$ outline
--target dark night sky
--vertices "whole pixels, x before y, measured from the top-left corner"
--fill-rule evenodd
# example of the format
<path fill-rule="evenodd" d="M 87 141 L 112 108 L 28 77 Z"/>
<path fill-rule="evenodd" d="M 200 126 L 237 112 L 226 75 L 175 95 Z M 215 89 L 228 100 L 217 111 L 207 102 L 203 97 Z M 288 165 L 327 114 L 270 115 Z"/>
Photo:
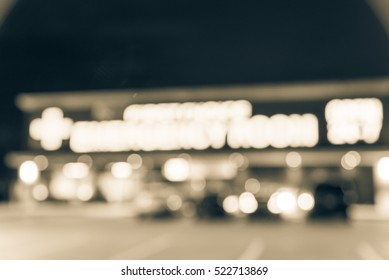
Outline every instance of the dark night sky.
<path fill-rule="evenodd" d="M 14 125 L 21 118 L 13 104 L 15 94 L 21 92 L 61 91 L 68 90 L 208 85 L 219 84 L 241 84 L 343 79 L 389 75 L 389 42 L 387 36 L 368 6 L 361 0 L 288 1 L 188 0 L 103 0 L 97 1 L 81 0 L 19 0 L 0 30 L 0 88 L 2 95 L 0 127 L 1 131 L 0 147 L 2 151 L 17 148 L 17 138 L 19 127 Z"/>

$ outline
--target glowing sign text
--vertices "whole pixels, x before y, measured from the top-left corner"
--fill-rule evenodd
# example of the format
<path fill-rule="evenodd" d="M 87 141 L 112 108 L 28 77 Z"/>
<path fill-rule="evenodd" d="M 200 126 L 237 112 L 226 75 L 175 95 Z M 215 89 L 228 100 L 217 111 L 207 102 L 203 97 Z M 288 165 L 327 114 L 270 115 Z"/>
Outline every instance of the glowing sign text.
<path fill-rule="evenodd" d="M 381 101 L 376 98 L 361 98 L 359 99 L 336 99 L 332 100 L 326 105 L 325 114 L 328 132 L 327 135 L 329 141 L 333 144 L 354 144 L 361 140 L 369 144 L 377 142 L 379 138 L 382 127 L 383 119 L 383 106 Z"/>
<path fill-rule="evenodd" d="M 70 118 L 65 118 L 61 109 L 56 107 L 51 107 L 46 109 L 42 113 L 42 118 L 35 119 L 31 122 L 29 130 L 31 138 L 35 140 L 41 141 L 41 145 L 44 149 L 49 150 L 55 150 L 59 149 L 62 145 L 63 140 L 69 139 L 71 129 L 73 122 Z"/>
<path fill-rule="evenodd" d="M 270 146 L 277 148 L 294 147 L 314 147 L 318 142 L 318 121 L 315 115 L 309 114 L 300 115 L 296 114 L 288 115 L 277 114 L 269 117 L 264 115 L 252 115 L 252 105 L 247 100 L 234 100 L 236 101 L 171 103 L 151 104 L 138 104 L 128 106 L 123 113 L 123 120 L 66 122 L 66 126 L 71 124 L 69 138 L 70 148 L 75 152 L 105 152 L 134 151 L 175 150 L 188 149 L 202 150 L 210 148 L 220 149 L 227 145 L 232 148 L 256 148 L 261 149 Z M 30 132 L 33 139 L 37 139 L 35 131 L 37 119 L 30 124 Z M 54 147 L 45 146 L 42 141 L 42 148 L 47 149 L 59 148 L 58 144 Z M 59 133 L 58 138 L 62 143 L 64 136 Z M 58 124 L 57 129 L 62 127 Z"/>
<path fill-rule="evenodd" d="M 227 145 L 233 148 L 264 148 L 271 146 L 278 148 L 293 147 L 311 147 L 316 145 L 318 141 L 318 120 L 313 114 L 297 115 L 283 115 L 279 114 L 269 117 L 262 115 L 256 115 L 252 117 L 252 106 L 248 101 L 242 100 L 235 101 L 211 102 L 192 102 L 184 103 L 131 105 L 126 108 L 123 115 L 124 122 L 120 120 L 97 122 L 75 122 L 70 139 L 70 147 L 74 152 L 144 150 L 142 151 L 191 149 L 202 150 L 210 148 L 219 149 Z"/>

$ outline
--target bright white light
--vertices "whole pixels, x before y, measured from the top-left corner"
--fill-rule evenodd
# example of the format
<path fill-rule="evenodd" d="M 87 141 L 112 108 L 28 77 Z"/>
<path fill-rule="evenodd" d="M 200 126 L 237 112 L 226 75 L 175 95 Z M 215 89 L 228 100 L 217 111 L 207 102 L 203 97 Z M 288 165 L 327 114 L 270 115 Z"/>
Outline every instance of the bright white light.
<path fill-rule="evenodd" d="M 355 99 L 335 99 L 330 101 L 326 106 L 325 111 L 325 115 L 327 122 L 328 131 L 327 136 L 329 141 L 333 144 L 355 144 L 357 141 L 362 140 L 366 143 L 371 144 L 378 141 L 382 127 L 383 119 L 383 106 L 381 101 L 376 98 L 359 98 Z"/>
<path fill-rule="evenodd" d="M 116 162 L 115 164 L 114 162 L 111 168 L 112 175 L 116 178 L 120 179 L 124 179 L 130 177 L 132 174 L 132 168 L 130 164 L 126 162 Z"/>
<path fill-rule="evenodd" d="M 272 128 L 268 130 L 268 135 L 269 139 L 271 139 L 270 143 L 273 147 L 278 148 L 285 148 L 289 146 L 293 140 L 293 135 L 294 131 L 293 128 L 293 124 L 289 116 L 288 116 L 281 114 L 277 114 L 270 117 L 271 127 Z"/>
<path fill-rule="evenodd" d="M 300 166 L 301 166 L 302 161 L 302 157 L 301 156 L 298 152 L 289 152 L 286 156 L 286 158 L 285 158 L 287 166 L 292 168 L 296 168 Z"/>
<path fill-rule="evenodd" d="M 42 118 L 32 120 L 29 129 L 30 135 L 33 140 L 41 141 L 41 146 L 46 150 L 56 150 L 60 148 L 63 140 L 69 139 L 73 121 L 68 118 L 64 118 L 63 111 L 59 108 L 55 107 L 51 107 L 46 109 L 42 112 Z"/>
<path fill-rule="evenodd" d="M 265 148 L 270 145 L 277 148 L 292 147 L 314 147 L 318 141 L 318 121 L 316 116 L 311 114 L 300 115 L 296 114 L 288 115 L 278 114 L 270 117 L 262 115 L 252 116 L 252 105 L 247 100 L 237 100 L 233 101 L 221 101 L 149 104 L 132 104 L 124 110 L 123 120 L 103 121 L 78 121 L 72 127 L 69 145 L 72 150 L 79 153 L 108 151 L 112 152 L 125 151 L 137 151 L 172 150 L 189 149 L 202 150 L 210 148 L 221 149 L 227 144 L 232 148 Z"/>
<path fill-rule="evenodd" d="M 236 101 L 229 101 L 230 117 L 229 119 L 245 119 L 249 118 L 252 114 L 252 106 L 250 102 L 245 100 L 240 100 Z M 226 104 L 228 102 L 227 100 Z"/>
<path fill-rule="evenodd" d="M 130 165 L 131 165 L 132 169 L 139 169 L 142 165 L 142 157 L 140 155 L 136 154 L 132 154 L 128 156 L 127 161 Z"/>
<path fill-rule="evenodd" d="M 189 163 L 186 159 L 182 158 L 173 158 L 166 161 L 163 167 L 163 174 L 169 181 L 176 182 L 180 182 L 184 181 L 188 179 L 190 174 L 190 167 Z"/>
<path fill-rule="evenodd" d="M 95 121 L 83 121 L 75 122 L 71 131 L 70 141 L 69 145 L 72 150 L 79 153 L 86 152 L 96 152 L 109 151 L 114 152 L 127 150 L 129 145 L 127 142 L 131 140 L 127 138 L 134 135 L 129 136 L 127 135 L 130 128 L 128 126 L 125 122 L 118 120 L 114 120 L 112 121 L 103 121 L 99 122 Z"/>
<path fill-rule="evenodd" d="M 93 198 L 94 193 L 94 189 L 92 185 L 88 184 L 81 184 L 77 189 L 76 195 L 79 200 L 82 201 L 88 201 Z"/>
<path fill-rule="evenodd" d="M 48 187 L 42 184 L 38 184 L 33 187 L 32 194 L 33 198 L 37 200 L 38 201 L 43 201 L 47 199 L 49 195 Z"/>
<path fill-rule="evenodd" d="M 277 195 L 276 200 L 277 207 L 282 211 L 280 212 L 286 212 L 286 213 L 294 211 L 296 207 L 296 197 L 291 193 L 286 191 L 282 191 Z"/>
<path fill-rule="evenodd" d="M 227 139 L 228 145 L 233 148 L 248 148 L 252 147 L 257 148 L 265 148 L 269 145 L 276 148 L 295 147 L 312 147 L 318 144 L 318 121 L 316 116 L 312 114 L 305 114 L 301 115 L 295 114 L 289 115 L 277 114 L 270 117 L 262 115 L 256 115 L 249 119 L 232 122 L 228 128 Z"/>
<path fill-rule="evenodd" d="M 303 193 L 298 196 L 297 203 L 300 208 L 301 209 L 305 211 L 309 211 L 313 209 L 315 203 L 314 198 L 311 193 Z"/>
<path fill-rule="evenodd" d="M 274 214 L 279 214 L 283 211 L 278 207 L 277 201 L 277 197 L 279 193 L 277 192 L 273 194 L 272 194 L 267 204 L 267 207 L 270 212 Z"/>
<path fill-rule="evenodd" d="M 232 214 L 237 213 L 239 210 L 239 200 L 238 196 L 234 195 L 229 195 L 231 196 L 227 196 L 223 201 L 223 208 L 227 213 Z"/>
<path fill-rule="evenodd" d="M 251 193 L 255 194 L 259 192 L 261 186 L 259 181 L 257 179 L 253 178 L 250 178 L 246 180 L 245 185 L 245 189 L 247 192 L 251 192 Z"/>
<path fill-rule="evenodd" d="M 167 206 L 170 210 L 175 211 L 179 210 L 180 209 L 182 205 L 182 201 L 181 197 L 175 194 L 171 195 L 170 195 L 167 200 Z"/>
<path fill-rule="evenodd" d="M 146 151 L 161 150 L 195 149 L 202 150 L 211 147 L 219 147 L 224 146 L 225 136 L 225 129 L 219 129 L 215 136 L 215 131 L 210 131 L 212 124 L 205 122 L 197 121 L 185 122 L 159 123 L 134 123 L 116 120 L 115 121 L 89 122 L 84 121 L 75 123 L 73 127 L 70 142 L 70 147 L 73 151 L 78 152 L 126 151 L 131 150 L 135 151 L 142 150 Z"/>
<path fill-rule="evenodd" d="M 377 164 L 377 173 L 379 178 L 384 182 L 388 182 L 389 180 L 389 157 L 384 157 L 380 159 Z"/>
<path fill-rule="evenodd" d="M 255 212 L 258 208 L 258 203 L 255 197 L 252 193 L 248 192 L 243 192 L 239 197 L 239 207 L 242 212 L 246 214 L 250 214 Z"/>
<path fill-rule="evenodd" d="M 66 163 L 63 167 L 62 172 L 63 170 L 63 174 L 66 178 L 73 179 L 80 179 L 85 178 L 88 176 L 89 172 L 89 167 L 87 164 L 79 162 L 69 162 L 71 163 Z"/>
<path fill-rule="evenodd" d="M 351 170 L 358 166 L 359 165 L 361 161 L 361 157 L 359 153 L 355 151 L 351 151 L 342 156 L 341 163 L 341 164 L 343 168 L 347 170 Z"/>
<path fill-rule="evenodd" d="M 37 181 L 40 175 L 39 169 L 37 165 L 34 161 L 24 161 L 19 168 L 19 177 L 21 180 L 22 181 L 27 184 L 31 184 Z"/>

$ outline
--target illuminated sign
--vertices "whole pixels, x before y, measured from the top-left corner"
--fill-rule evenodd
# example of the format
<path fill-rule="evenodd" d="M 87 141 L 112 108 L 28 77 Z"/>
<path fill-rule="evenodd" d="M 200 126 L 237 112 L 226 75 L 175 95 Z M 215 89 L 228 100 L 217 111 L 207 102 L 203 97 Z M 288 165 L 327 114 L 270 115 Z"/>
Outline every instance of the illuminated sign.
<path fill-rule="evenodd" d="M 382 127 L 383 121 L 383 106 L 381 101 L 376 98 L 360 98 L 358 99 L 335 99 L 330 101 L 326 106 L 325 111 L 325 115 L 327 123 L 327 136 L 330 143 L 335 144 L 354 144 L 359 141 L 363 141 L 366 143 L 371 144 L 378 141 Z"/>
<path fill-rule="evenodd" d="M 296 147 L 312 147 L 316 145 L 319 139 L 318 128 L 318 119 L 312 114 L 305 114 L 301 115 L 295 114 L 289 115 L 277 114 L 270 117 L 263 115 L 256 115 L 251 118 L 245 120 L 237 121 L 231 124 L 228 131 L 227 140 L 228 145 L 232 148 L 249 148 L 251 147 L 260 149 L 270 146 L 277 148 Z"/>
<path fill-rule="evenodd" d="M 29 130 L 31 138 L 38 141 L 41 141 L 41 146 L 46 150 L 58 150 L 62 145 L 63 140 L 69 139 L 73 122 L 70 118 L 65 118 L 61 109 L 55 107 L 51 107 L 44 110 L 42 114 L 42 118 L 35 119 L 31 122 Z"/>
<path fill-rule="evenodd" d="M 264 148 L 270 146 L 278 148 L 293 147 L 312 147 L 318 143 L 318 122 L 316 117 L 310 114 L 300 115 L 276 115 L 269 117 L 262 115 L 252 116 L 252 106 L 248 101 L 239 100 L 237 101 L 209 102 L 189 102 L 185 103 L 130 105 L 124 111 L 123 120 L 94 122 L 86 121 L 74 123 L 70 139 L 70 148 L 76 152 L 89 152 L 143 150 L 143 151 L 192 149 L 199 150 L 204 150 L 209 148 L 220 149 L 227 145 L 232 148 Z"/>
<path fill-rule="evenodd" d="M 219 121 L 223 122 L 241 119 L 248 119 L 252 114 L 252 107 L 251 103 L 245 100 L 238 100 L 236 101 L 223 101 L 217 102 L 213 101 L 205 102 L 166 103 L 154 104 L 136 104 L 128 106 L 124 111 L 123 115 L 123 119 L 134 123 L 156 123 L 177 121 Z"/>
<path fill-rule="evenodd" d="M 62 111 L 57 108 L 49 108 L 44 111 L 41 119 L 36 119 L 31 122 L 30 133 L 31 137 L 36 140 L 41 139 L 42 148 L 49 150 L 59 149 L 63 140 L 69 139 L 70 148 L 75 152 L 132 151 L 144 150 L 143 151 L 192 149 L 201 150 L 210 148 L 220 149 L 227 145 L 231 148 L 256 148 L 261 149 L 271 146 L 276 148 L 295 147 L 314 147 L 319 141 L 317 117 L 311 114 L 294 114 L 288 115 L 278 114 L 271 116 L 259 115 L 252 115 L 252 104 L 244 99 L 231 101 L 146 104 L 134 104 L 127 107 L 123 113 L 123 120 L 99 121 L 73 121 L 63 117 Z M 37 129 L 37 122 L 43 120 L 53 128 L 56 123 L 55 130 Z M 56 145 L 49 146 L 44 144 L 43 139 L 56 139 Z M 56 114 L 46 114 L 52 111 Z"/>

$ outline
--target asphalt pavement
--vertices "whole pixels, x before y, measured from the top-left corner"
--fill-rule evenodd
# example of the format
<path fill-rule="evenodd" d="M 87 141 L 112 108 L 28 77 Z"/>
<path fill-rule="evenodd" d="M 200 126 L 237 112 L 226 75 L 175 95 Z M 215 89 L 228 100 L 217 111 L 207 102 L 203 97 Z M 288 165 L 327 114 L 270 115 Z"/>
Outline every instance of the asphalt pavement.
<path fill-rule="evenodd" d="M 330 260 L 389 259 L 389 220 L 362 220 L 313 222 L 299 221 L 278 222 L 274 221 L 250 221 L 245 219 L 225 220 L 171 219 L 156 220 L 152 219 L 143 220 L 124 214 L 131 212 L 116 206 L 92 206 L 86 207 L 78 205 L 35 207 L 21 207 L 2 205 L 0 209 L 0 259 L 47 259 L 51 260 L 72 259 L 154 259 L 158 260 L 189 259 L 203 260 L 212 259 L 247 259 L 292 260 L 326 259 Z"/>

